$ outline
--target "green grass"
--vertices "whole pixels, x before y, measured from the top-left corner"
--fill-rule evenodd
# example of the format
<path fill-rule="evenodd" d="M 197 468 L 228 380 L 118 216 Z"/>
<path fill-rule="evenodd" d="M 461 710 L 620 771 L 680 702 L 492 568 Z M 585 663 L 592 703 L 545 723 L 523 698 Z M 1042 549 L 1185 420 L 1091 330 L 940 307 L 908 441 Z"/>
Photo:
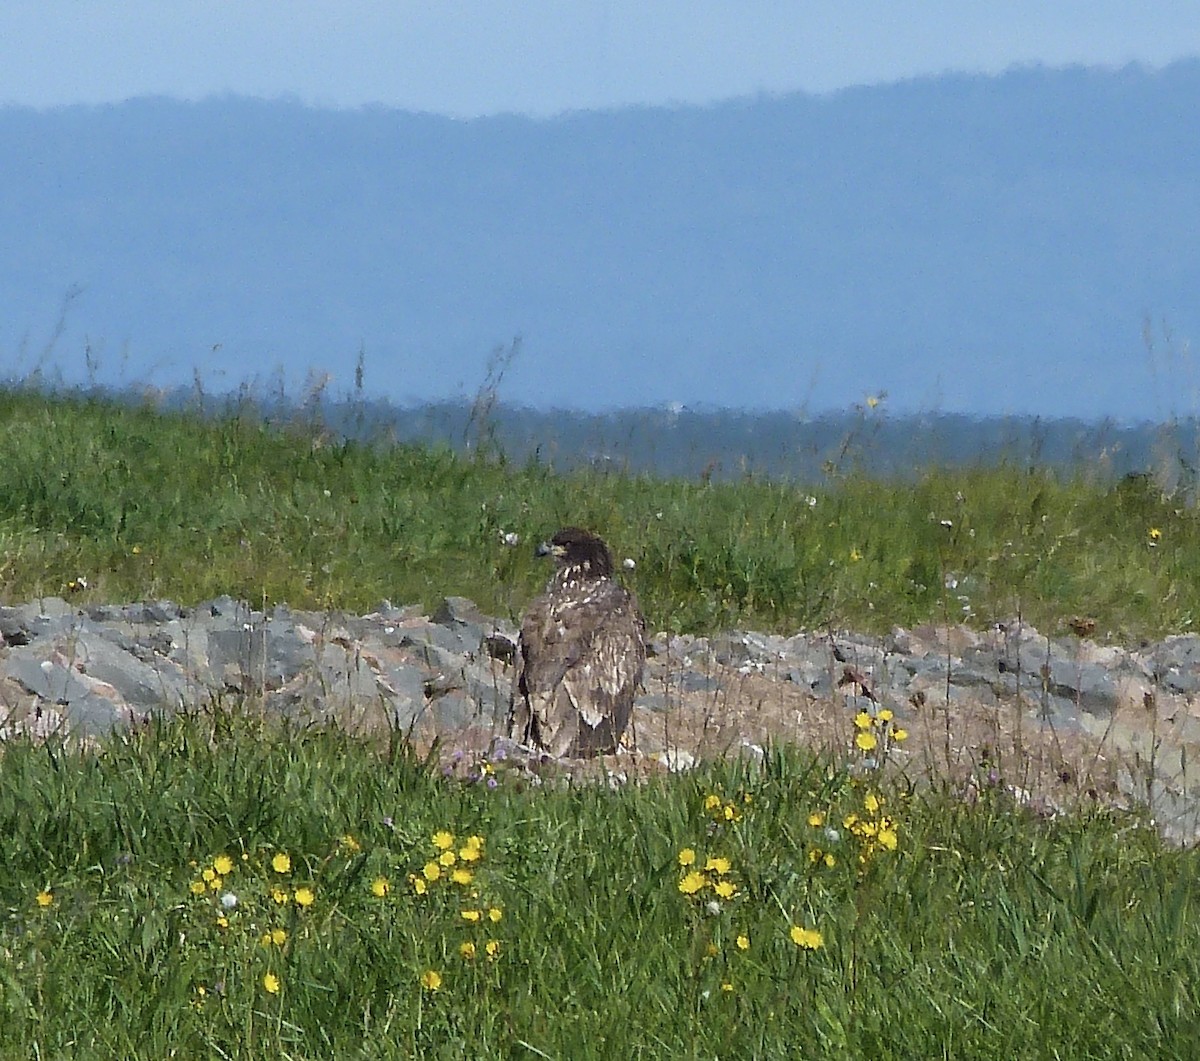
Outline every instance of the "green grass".
<path fill-rule="evenodd" d="M 1167 850 L 1136 821 L 1101 815 L 1040 820 L 988 790 L 968 804 L 947 790 L 871 789 L 836 764 L 775 747 L 759 767 L 731 762 L 647 785 L 536 787 L 495 763 L 496 788 L 443 776 L 400 744 L 366 744 L 333 730 L 278 730 L 227 705 L 214 716 L 158 722 L 92 750 L 6 741 L 0 759 L 0 1058 L 272 1057 L 689 1058 L 778 1057 L 1200 1057 L 1195 983 L 1200 982 L 1196 851 Z M 638 566 L 630 575 L 654 628 L 703 632 L 729 626 L 786 631 L 831 623 L 870 631 L 946 618 L 982 622 L 1018 612 L 1048 633 L 1076 614 L 1096 619 L 1098 636 L 1139 637 L 1193 628 L 1200 543 L 1195 509 L 1136 478 L 1113 484 L 1025 469 L 932 470 L 904 484 L 831 469 L 821 484 L 687 482 L 514 466 L 427 449 L 337 443 L 310 424 L 269 429 L 250 416 L 210 420 L 93 400 L 0 391 L 0 601 L 63 593 L 79 604 L 167 596 L 186 604 L 222 593 L 301 607 L 367 609 L 383 598 L 429 606 L 448 593 L 470 596 L 491 613 L 515 615 L 547 575 L 527 547 L 566 522 L 594 526 Z M 425 881 L 435 831 L 484 837 L 472 882 Z M 680 851 L 730 859 L 729 875 L 710 870 L 697 897 L 681 892 Z M 792 927 L 818 930 L 823 946 L 806 951 L 789 938 Z M 725 878 L 737 891 L 719 900 L 712 887 Z"/>
<path fill-rule="evenodd" d="M 973 804 L 889 788 L 874 816 L 866 809 L 868 785 L 800 753 L 775 748 L 760 767 L 733 764 L 644 786 L 531 789 L 497 763 L 497 788 L 446 778 L 407 757 L 328 731 L 275 731 L 231 716 L 155 725 L 93 753 L 16 742 L 4 751 L 0 813 L 0 1057 L 552 1057 L 556 1058 L 877 1057 L 1193 1057 L 1200 1045 L 1194 986 L 1200 974 L 1196 852 L 1163 851 L 1150 831 L 1109 816 L 1040 822 L 995 797 Z M 419 897 L 408 878 L 438 854 L 431 837 L 441 829 L 484 839 L 470 886 L 437 880 Z M 717 901 L 710 884 L 694 899 L 680 892 L 679 851 L 728 858 L 736 895 Z M 869 848 L 842 821 L 850 811 L 895 829 L 897 849 Z M 190 891 L 221 854 L 233 863 L 216 890 Z M 792 925 L 819 930 L 824 946 L 804 951 L 788 937 Z M 807 820 L 816 811 L 840 828 L 836 842 Z M 835 866 L 813 865 L 812 848 L 835 852 Z M 443 976 L 436 992 L 420 983 L 430 969 Z M 285 874 L 270 866 L 279 851 L 292 860 Z M 300 886 L 315 894 L 307 908 L 293 900 Z M 260 942 L 274 928 L 287 933 L 281 944 Z M 463 909 L 481 909 L 481 924 L 463 921 Z M 263 988 L 267 972 L 279 978 L 278 995 Z M 473 961 L 459 954 L 462 942 L 476 943 Z M 231 911 L 219 905 L 226 891 L 239 897 Z M 384 897 L 370 889 L 382 877 L 391 885 Z"/>
<path fill-rule="evenodd" d="M 465 594 L 493 613 L 514 616 L 546 576 L 527 547 L 567 522 L 593 526 L 639 566 L 631 577 L 654 629 L 706 631 L 735 625 L 782 632 L 832 623 L 873 631 L 945 618 L 983 622 L 1020 614 L 1047 633 L 1073 614 L 1097 619 L 1099 636 L 1133 638 L 1192 629 L 1200 612 L 1200 527 L 1194 507 L 1164 496 L 1143 478 L 1111 483 L 1005 466 L 956 471 L 933 469 L 904 484 L 831 469 L 824 482 L 800 486 L 751 480 L 730 483 L 673 481 L 591 472 L 557 476 L 542 466 L 515 467 L 424 448 L 342 443 L 309 426 L 272 428 L 249 416 L 213 420 L 96 400 L 0 391 L 0 426 L 6 454 L 0 465 L 0 593 L 11 600 L 62 594 L 85 579 L 79 602 L 165 596 L 187 603 L 226 593 L 258 602 L 365 610 L 383 599 L 431 606 L 444 594 Z M 521 535 L 521 547 L 502 545 L 504 531 Z"/>

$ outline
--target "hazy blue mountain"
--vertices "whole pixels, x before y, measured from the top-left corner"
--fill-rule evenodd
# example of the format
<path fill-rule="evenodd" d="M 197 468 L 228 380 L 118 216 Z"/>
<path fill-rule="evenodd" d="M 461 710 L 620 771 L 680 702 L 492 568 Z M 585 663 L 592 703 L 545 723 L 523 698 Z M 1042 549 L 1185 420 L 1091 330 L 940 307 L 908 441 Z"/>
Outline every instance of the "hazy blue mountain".
<path fill-rule="evenodd" d="M 330 370 L 347 390 L 363 350 L 368 394 L 397 399 L 442 399 L 476 392 L 492 349 L 523 337 L 500 393 L 515 402 L 587 409 L 669 402 L 822 412 L 887 390 L 889 409 L 1138 419 L 1195 414 L 1198 400 L 1186 340 L 1200 334 L 1200 60 L 1160 70 L 1021 69 L 998 77 L 951 76 L 833 94 L 750 99 L 706 107 L 580 113 L 546 121 L 503 116 L 467 122 L 377 108 L 328 112 L 289 102 L 225 98 L 194 104 L 161 99 L 47 111 L 0 108 L 0 374 L 25 374 L 47 358 L 72 380 L 86 376 L 85 347 L 100 378 L 175 386 L 199 371 L 211 390 L 285 373 L 293 383 L 310 367 Z M 1153 353 L 1142 340 L 1145 319 L 1153 322 Z"/>

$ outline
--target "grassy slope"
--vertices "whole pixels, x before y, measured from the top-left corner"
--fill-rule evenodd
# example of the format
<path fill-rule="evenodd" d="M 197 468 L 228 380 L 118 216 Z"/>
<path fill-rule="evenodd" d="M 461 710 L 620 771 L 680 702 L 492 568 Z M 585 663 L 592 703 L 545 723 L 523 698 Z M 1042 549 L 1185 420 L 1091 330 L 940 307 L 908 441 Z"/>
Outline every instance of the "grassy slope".
<path fill-rule="evenodd" d="M 859 862 L 863 845 L 843 823 L 850 811 L 870 819 L 863 782 L 796 754 L 773 753 L 762 770 L 731 766 L 643 788 L 534 791 L 501 774 L 497 789 L 446 781 L 404 756 L 325 732 L 274 734 L 255 722 L 226 716 L 156 726 L 92 755 L 10 742 L 0 768 L 0 1056 L 474 1057 L 1191 1057 L 1200 1050 L 1192 986 L 1200 975 L 1195 852 L 1162 851 L 1150 832 L 1110 819 L 1040 822 L 989 796 L 972 806 L 940 794 L 883 793 L 900 842 Z M 980 620 L 1017 609 L 1047 630 L 1072 613 L 1097 617 L 1101 629 L 1142 635 L 1191 625 L 1196 517 L 1134 481 L 1114 490 L 1011 470 L 929 474 L 908 488 L 837 474 L 807 490 L 753 482 L 726 486 L 551 473 L 421 451 L 317 444 L 312 430 L 267 432 L 248 420 L 210 423 L 93 403 L 1 395 L 0 532 L 3 600 L 57 592 L 86 575 L 78 600 L 170 596 L 185 602 L 225 592 L 312 606 L 368 607 L 383 596 L 408 603 L 461 592 L 500 613 L 516 611 L 544 576 L 525 549 L 502 546 L 501 531 L 517 531 L 527 544 L 567 520 L 597 526 L 639 564 L 633 577 L 656 627 L 702 629 L 728 624 L 787 630 L 824 621 L 874 629 L 961 612 L 963 594 Z M 429 839 L 439 827 L 487 838 L 475 896 L 444 883 L 418 899 L 407 878 L 435 855 Z M 713 914 L 678 890 L 680 849 L 729 857 L 739 894 Z M 740 821 L 714 826 L 703 799 L 716 790 L 740 809 Z M 189 891 L 220 853 L 234 862 L 218 890 Z M 821 930 L 825 946 L 804 952 L 787 938 L 792 924 Z M 463 960 L 459 943 L 500 941 L 499 960 Z M 503 920 L 471 927 L 460 911 L 496 906 Z M 836 852 L 834 868 L 814 869 L 814 847 Z M 840 830 L 835 841 L 807 820 L 816 811 Z M 420 987 L 426 970 L 444 975 L 438 992 Z M 311 885 L 313 906 L 296 906 L 295 888 Z M 279 850 L 293 859 L 286 875 L 269 865 Z M 272 927 L 288 933 L 283 945 L 259 942 Z M 281 978 L 278 996 L 263 989 L 266 972 Z M 377 898 L 369 885 L 385 876 L 391 890 Z M 240 899 L 231 912 L 218 905 L 226 890 Z"/>

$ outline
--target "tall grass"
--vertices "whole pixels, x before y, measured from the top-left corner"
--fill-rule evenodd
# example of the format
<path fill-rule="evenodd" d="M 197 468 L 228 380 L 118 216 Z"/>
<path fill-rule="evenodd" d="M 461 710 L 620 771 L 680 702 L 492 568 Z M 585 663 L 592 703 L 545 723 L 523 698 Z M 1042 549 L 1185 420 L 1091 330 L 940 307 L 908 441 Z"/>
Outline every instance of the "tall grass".
<path fill-rule="evenodd" d="M 269 426 L 256 417 L 205 418 L 84 398 L 51 398 L 11 390 L 0 394 L 5 460 L 0 463 L 0 591 L 9 599 L 77 592 L 80 602 L 166 596 L 186 603 L 222 594 L 301 607 L 370 608 L 384 598 L 429 606 L 444 594 L 466 594 L 494 613 L 513 615 L 545 576 L 526 548 L 564 523 L 589 524 L 638 565 L 630 577 L 655 628 L 700 631 L 735 625 L 782 631 L 833 624 L 874 631 L 932 620 L 986 621 L 1020 614 L 1049 633 L 1074 614 L 1096 619 L 1098 636 L 1125 638 L 1191 630 L 1198 613 L 1200 544 L 1195 508 L 1164 495 L 1142 477 L 1107 485 L 1085 477 L 1003 466 L 954 471 L 931 469 L 914 481 L 894 483 L 831 468 L 820 482 L 799 486 L 748 479 L 733 483 L 669 480 L 585 471 L 559 476 L 536 464 L 512 467 L 501 458 L 466 458 L 438 449 L 339 441 L 312 424 Z M 522 546 L 504 544 L 515 532 Z"/>

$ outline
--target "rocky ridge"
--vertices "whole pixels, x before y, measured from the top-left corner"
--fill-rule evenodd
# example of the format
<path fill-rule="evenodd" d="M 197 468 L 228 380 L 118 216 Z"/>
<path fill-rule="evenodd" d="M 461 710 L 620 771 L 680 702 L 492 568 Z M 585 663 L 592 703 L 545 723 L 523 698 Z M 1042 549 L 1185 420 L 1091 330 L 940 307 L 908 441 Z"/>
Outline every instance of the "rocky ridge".
<path fill-rule="evenodd" d="M 949 772 L 966 787 L 1003 783 L 1022 801 L 1050 814 L 1074 797 L 1147 806 L 1164 836 L 1182 843 L 1200 838 L 1200 788 L 1188 767 L 1200 748 L 1200 635 L 1176 636 L 1134 648 L 1099 645 L 1085 639 L 1052 639 L 1014 621 L 979 631 L 960 626 L 897 629 L 882 638 L 839 632 L 773 635 L 736 631 L 709 638 L 659 634 L 652 638 L 644 690 L 637 703 L 627 745 L 608 766 L 623 777 L 632 769 L 685 769 L 704 756 L 735 753 L 757 755 L 774 739 L 845 750 L 852 747 L 854 716 L 889 709 L 914 739 L 889 749 L 890 763 L 910 773 Z M 386 602 L 367 615 L 295 611 L 281 605 L 266 613 L 224 596 L 187 609 L 169 601 L 80 607 L 56 597 L 0 609 L 0 741 L 22 735 L 94 740 L 157 713 L 249 704 L 302 724 L 335 718 L 343 726 L 398 730 L 418 745 L 472 761 L 512 746 L 504 740 L 515 629 L 510 622 L 485 616 L 466 598 L 446 598 L 432 615 Z M 863 769 L 884 765 L 859 755 Z"/>

